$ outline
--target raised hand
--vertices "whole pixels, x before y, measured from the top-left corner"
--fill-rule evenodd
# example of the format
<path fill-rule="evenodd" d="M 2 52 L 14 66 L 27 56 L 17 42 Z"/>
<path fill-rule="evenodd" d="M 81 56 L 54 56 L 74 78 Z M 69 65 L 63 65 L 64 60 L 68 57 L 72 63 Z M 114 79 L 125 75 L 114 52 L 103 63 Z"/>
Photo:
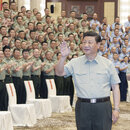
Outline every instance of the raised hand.
<path fill-rule="evenodd" d="M 70 51 L 69 47 L 68 47 L 66 42 L 64 41 L 61 43 L 60 50 L 62 57 L 67 57 L 69 55 Z"/>

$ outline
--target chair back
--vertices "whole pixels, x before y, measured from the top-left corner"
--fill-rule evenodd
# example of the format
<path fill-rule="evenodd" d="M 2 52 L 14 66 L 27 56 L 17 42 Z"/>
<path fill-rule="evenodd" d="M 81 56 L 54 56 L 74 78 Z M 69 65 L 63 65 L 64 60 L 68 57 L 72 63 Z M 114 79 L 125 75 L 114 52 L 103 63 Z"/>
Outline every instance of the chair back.
<path fill-rule="evenodd" d="M 5 85 L 7 86 L 6 87 L 9 99 L 9 104 L 8 102 L 9 106 L 11 105 L 15 105 L 17 102 L 16 91 L 13 83 L 9 83 Z"/>
<path fill-rule="evenodd" d="M 56 96 L 56 87 L 54 79 L 46 79 L 46 82 L 48 90 L 48 97 L 51 96 Z"/>

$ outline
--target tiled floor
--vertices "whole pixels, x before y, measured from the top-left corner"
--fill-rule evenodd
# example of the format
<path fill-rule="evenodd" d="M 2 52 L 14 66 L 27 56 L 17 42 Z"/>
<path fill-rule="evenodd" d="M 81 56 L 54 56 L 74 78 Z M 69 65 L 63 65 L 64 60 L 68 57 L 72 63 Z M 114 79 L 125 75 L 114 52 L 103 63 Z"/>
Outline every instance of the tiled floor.
<path fill-rule="evenodd" d="M 75 123 L 74 109 L 73 112 L 69 113 L 59 114 L 54 113 L 51 118 L 41 119 L 43 120 L 38 120 L 37 125 L 36 123 L 35 127 L 31 128 L 23 127 L 18 127 L 16 128 L 15 126 L 15 130 L 76 130 Z M 130 130 L 130 103 L 128 103 L 122 102 L 120 105 L 121 110 L 120 115 L 120 117 L 118 121 L 114 126 L 113 124 L 112 130 Z"/>

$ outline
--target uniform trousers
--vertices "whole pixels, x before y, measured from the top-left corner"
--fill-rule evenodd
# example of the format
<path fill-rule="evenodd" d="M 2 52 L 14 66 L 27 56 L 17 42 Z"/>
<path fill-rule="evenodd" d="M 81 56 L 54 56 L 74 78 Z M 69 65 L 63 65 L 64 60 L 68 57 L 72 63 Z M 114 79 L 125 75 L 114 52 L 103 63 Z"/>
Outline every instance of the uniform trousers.
<path fill-rule="evenodd" d="M 4 80 L 0 80 L 0 111 L 7 111 L 8 107 L 7 100 L 7 92 Z"/>
<path fill-rule="evenodd" d="M 64 87 L 64 77 L 62 76 L 55 76 L 55 81 L 56 85 L 57 95 L 64 95 L 64 91 L 63 93 Z"/>
<path fill-rule="evenodd" d="M 41 77 L 38 75 L 31 75 L 31 78 L 33 82 L 35 91 L 35 98 L 41 98 L 38 96 L 40 96 L 41 82 Z"/>
<path fill-rule="evenodd" d="M 15 88 L 17 97 L 17 104 L 25 104 L 26 102 L 26 92 L 24 84 L 23 79 L 19 77 L 12 77 Z"/>
<path fill-rule="evenodd" d="M 74 87 L 72 79 L 72 76 L 68 76 L 70 77 L 64 78 L 64 85 L 63 92 L 64 90 L 64 95 L 69 95 L 70 97 L 70 101 L 71 107 L 73 103 L 74 91 Z"/>
<path fill-rule="evenodd" d="M 127 93 L 128 84 L 126 74 L 125 72 L 120 72 L 119 75 L 121 82 L 119 85 L 120 85 L 120 92 L 121 98 L 120 96 L 121 100 L 120 98 L 121 101 L 126 101 Z"/>
<path fill-rule="evenodd" d="M 78 101 L 77 99 L 75 112 L 76 116 L 76 122 L 77 130 L 111 130 L 112 122 L 112 109 L 110 101 L 102 102 L 98 103 L 94 103 L 82 102 L 79 100 Z"/>
<path fill-rule="evenodd" d="M 13 81 L 11 75 L 6 75 L 5 78 L 4 83 L 5 81 L 5 85 L 9 83 L 13 83 Z M 8 103 L 9 99 L 8 94 L 6 89 L 5 94 L 6 96 L 7 94 L 7 97 L 5 103 L 6 106 L 4 107 L 8 108 Z"/>

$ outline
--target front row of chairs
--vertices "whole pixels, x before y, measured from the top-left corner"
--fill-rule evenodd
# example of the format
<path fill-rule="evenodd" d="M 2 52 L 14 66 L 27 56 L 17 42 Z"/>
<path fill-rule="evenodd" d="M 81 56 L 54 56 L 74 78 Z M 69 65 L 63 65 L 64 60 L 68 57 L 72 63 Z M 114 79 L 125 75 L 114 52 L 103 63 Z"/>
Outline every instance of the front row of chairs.
<path fill-rule="evenodd" d="M 16 104 L 17 100 L 14 84 L 12 83 L 6 84 L 6 86 L 9 98 L 9 102 L 8 111 L 6 112 L 0 112 L 0 126 L 1 130 L 13 130 L 13 126 L 34 126 L 36 123 L 36 119 L 40 119 L 44 118 L 49 117 L 52 115 L 52 112 L 59 112 L 57 113 L 66 112 L 71 112 L 72 110 L 71 106 L 70 105 L 70 100 L 69 96 L 57 96 L 56 93 L 56 88 L 55 84 L 54 79 L 47 79 L 46 81 L 48 89 L 48 99 L 35 99 L 35 92 L 34 88 L 33 83 L 30 79 L 30 81 L 26 81 L 24 82 L 26 90 L 26 104 Z"/>

